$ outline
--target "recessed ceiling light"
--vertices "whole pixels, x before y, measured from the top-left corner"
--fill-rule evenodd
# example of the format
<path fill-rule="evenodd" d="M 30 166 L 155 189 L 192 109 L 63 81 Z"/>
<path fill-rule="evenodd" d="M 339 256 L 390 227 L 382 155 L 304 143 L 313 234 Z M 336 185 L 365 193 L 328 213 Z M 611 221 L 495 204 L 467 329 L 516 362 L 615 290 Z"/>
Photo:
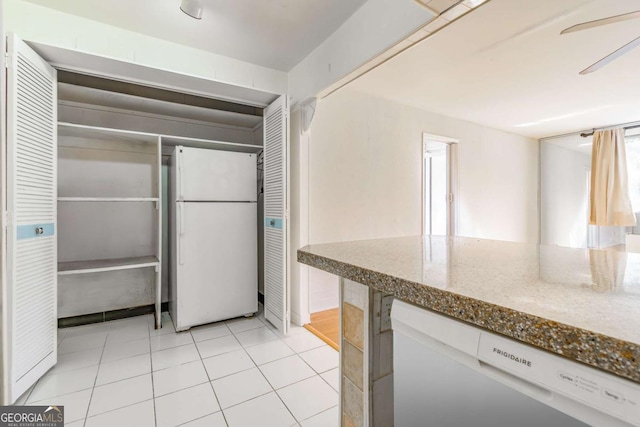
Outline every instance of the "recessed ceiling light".
<path fill-rule="evenodd" d="M 201 19 L 203 12 L 202 0 L 182 0 L 180 8 L 184 13 L 196 19 Z"/>
<path fill-rule="evenodd" d="M 463 3 L 463 4 L 472 8 L 474 8 L 485 2 L 487 0 L 465 0 Z"/>
<path fill-rule="evenodd" d="M 472 9 L 487 1 L 488 0 L 415 0 L 415 1 L 433 11 L 439 14 L 450 9 L 451 9 L 457 5 L 462 4 Z"/>
<path fill-rule="evenodd" d="M 605 105 L 593 108 L 574 112 L 556 116 L 552 117 L 544 118 L 533 122 L 529 122 L 518 124 L 513 125 L 513 127 L 526 127 L 535 126 L 541 124 L 574 117 L 607 109 L 613 107 L 613 105 Z"/>

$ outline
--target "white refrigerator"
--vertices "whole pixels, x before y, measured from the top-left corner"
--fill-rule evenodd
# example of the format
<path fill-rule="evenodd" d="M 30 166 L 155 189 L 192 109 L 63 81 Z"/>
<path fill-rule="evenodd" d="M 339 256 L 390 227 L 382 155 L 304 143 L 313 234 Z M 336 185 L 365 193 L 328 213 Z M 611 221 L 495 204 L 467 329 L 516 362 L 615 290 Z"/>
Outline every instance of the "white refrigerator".
<path fill-rule="evenodd" d="M 170 273 L 169 310 L 177 331 L 182 331 L 194 326 L 255 313 L 258 309 L 257 262 L 257 166 L 255 154 L 241 153 L 176 146 L 170 161 L 169 205 L 170 213 Z"/>

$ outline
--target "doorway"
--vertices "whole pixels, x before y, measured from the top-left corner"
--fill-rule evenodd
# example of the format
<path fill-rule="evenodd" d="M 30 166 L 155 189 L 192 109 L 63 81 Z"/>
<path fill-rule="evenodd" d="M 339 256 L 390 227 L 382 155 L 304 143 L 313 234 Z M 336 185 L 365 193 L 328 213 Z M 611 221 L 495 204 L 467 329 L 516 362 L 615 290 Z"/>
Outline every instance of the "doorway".
<path fill-rule="evenodd" d="M 455 235 L 455 215 L 457 164 L 457 146 L 458 140 L 433 134 L 423 133 L 423 169 L 422 177 L 423 199 L 422 205 L 423 209 L 423 235 L 430 235 L 451 236 Z"/>

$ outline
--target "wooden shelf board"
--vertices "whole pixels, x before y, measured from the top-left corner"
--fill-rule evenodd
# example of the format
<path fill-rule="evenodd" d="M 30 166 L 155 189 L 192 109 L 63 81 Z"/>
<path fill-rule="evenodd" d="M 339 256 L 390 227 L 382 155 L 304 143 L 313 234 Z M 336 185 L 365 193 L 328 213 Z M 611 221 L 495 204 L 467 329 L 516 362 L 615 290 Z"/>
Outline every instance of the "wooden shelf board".
<path fill-rule="evenodd" d="M 86 274 L 91 273 L 142 268 L 159 266 L 159 261 L 157 257 L 153 256 L 146 256 L 144 257 L 135 257 L 114 259 L 82 261 L 62 262 L 58 263 L 58 275 Z"/>

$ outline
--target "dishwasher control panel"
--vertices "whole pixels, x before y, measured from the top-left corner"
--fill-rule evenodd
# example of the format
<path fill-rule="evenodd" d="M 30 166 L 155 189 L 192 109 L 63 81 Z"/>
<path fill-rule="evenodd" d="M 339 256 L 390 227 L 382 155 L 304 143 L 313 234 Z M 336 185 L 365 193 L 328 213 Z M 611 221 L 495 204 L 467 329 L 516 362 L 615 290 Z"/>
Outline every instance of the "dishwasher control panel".
<path fill-rule="evenodd" d="M 492 334 L 481 332 L 477 355 L 478 359 L 484 363 L 544 389 L 560 393 L 636 425 L 640 425 L 640 385 L 612 375 L 598 372 L 594 369 L 515 341 Z"/>

